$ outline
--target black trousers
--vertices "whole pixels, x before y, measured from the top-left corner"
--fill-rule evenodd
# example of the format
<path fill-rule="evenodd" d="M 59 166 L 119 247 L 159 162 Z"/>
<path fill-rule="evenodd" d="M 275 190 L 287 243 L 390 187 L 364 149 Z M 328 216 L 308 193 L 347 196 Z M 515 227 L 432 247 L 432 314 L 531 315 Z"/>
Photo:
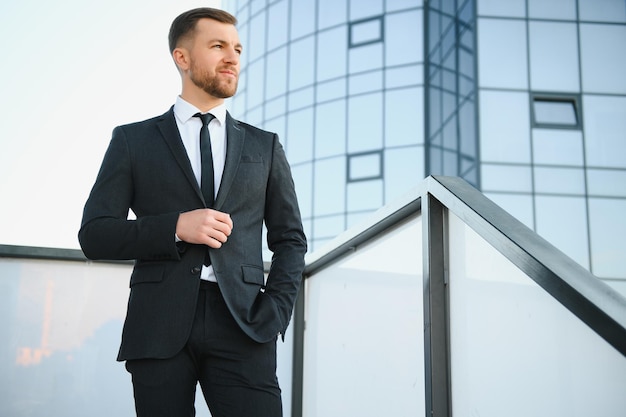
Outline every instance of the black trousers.
<path fill-rule="evenodd" d="M 282 402 L 276 374 L 276 340 L 263 344 L 256 343 L 246 335 L 235 322 L 227 307 L 217 284 L 202 282 L 199 294 L 196 314 L 190 339 L 184 349 L 175 356 L 168 359 L 144 359 L 127 361 L 126 368 L 132 375 L 136 411 L 138 417 L 195 417 L 195 400 L 196 386 L 199 382 L 212 417 L 282 417 Z"/>

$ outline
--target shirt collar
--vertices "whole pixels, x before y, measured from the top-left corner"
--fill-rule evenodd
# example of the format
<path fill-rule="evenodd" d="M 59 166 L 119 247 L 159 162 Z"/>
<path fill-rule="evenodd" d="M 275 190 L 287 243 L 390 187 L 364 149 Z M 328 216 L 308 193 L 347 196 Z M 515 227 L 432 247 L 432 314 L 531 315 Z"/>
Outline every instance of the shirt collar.
<path fill-rule="evenodd" d="M 183 123 L 183 124 L 190 120 L 196 113 L 200 112 L 200 110 L 190 103 L 186 101 L 181 97 L 177 95 L 176 101 L 174 105 L 174 113 L 179 122 Z M 223 103 L 211 109 L 208 113 L 211 113 L 219 121 L 220 125 L 225 126 L 226 114 L 227 112 L 225 103 Z"/>

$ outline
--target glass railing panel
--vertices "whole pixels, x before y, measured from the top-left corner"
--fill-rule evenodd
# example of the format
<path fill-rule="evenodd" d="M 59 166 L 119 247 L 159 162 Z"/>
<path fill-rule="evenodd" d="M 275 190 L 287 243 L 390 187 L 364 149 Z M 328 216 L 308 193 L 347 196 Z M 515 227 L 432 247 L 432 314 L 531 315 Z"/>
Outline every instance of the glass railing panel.
<path fill-rule="evenodd" d="M 126 371 L 123 364 L 116 361 L 129 290 L 130 264 L 98 263 L 70 261 L 0 258 L 0 369 L 0 416 L 130 417 L 135 415 L 130 375 Z M 293 331 L 288 329 L 285 343 L 278 343 L 278 376 L 282 387 L 284 415 L 289 417 L 291 413 Z M 196 397 L 197 417 L 208 417 L 210 414 L 198 389 Z"/>
<path fill-rule="evenodd" d="M 413 217 L 397 227 L 354 249 L 352 253 L 318 271 L 306 280 L 304 350 L 303 413 L 304 417 L 349 416 L 367 417 L 424 415 L 424 365 L 422 271 L 421 217 Z"/>
<path fill-rule="evenodd" d="M 517 417 L 538 416 L 621 416 L 626 408 L 626 358 L 580 320 L 452 213 L 449 213 L 449 290 L 452 411 L 455 416 Z"/>

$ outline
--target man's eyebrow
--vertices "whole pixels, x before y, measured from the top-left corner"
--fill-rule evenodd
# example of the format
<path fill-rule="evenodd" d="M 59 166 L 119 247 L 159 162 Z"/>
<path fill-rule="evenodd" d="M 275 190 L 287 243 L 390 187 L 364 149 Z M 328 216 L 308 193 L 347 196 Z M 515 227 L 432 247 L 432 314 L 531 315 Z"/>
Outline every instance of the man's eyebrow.
<path fill-rule="evenodd" d="M 210 43 L 218 43 L 222 45 L 226 45 L 230 44 L 230 42 L 220 39 L 213 39 L 208 42 Z M 233 46 L 236 48 L 243 49 L 243 47 L 241 43 L 237 43 Z"/>

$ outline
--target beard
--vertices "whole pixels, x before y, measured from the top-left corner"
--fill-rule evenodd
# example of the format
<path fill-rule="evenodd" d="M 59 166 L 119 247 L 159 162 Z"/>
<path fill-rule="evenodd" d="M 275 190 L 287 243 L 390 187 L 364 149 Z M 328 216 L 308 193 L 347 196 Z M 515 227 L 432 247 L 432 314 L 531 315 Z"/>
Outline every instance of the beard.
<path fill-rule="evenodd" d="M 233 96 L 237 90 L 238 82 L 237 78 L 234 79 L 228 78 L 220 80 L 216 74 L 211 74 L 206 70 L 200 68 L 192 61 L 190 76 L 191 81 L 198 87 L 208 94 L 214 97 L 225 99 Z"/>

